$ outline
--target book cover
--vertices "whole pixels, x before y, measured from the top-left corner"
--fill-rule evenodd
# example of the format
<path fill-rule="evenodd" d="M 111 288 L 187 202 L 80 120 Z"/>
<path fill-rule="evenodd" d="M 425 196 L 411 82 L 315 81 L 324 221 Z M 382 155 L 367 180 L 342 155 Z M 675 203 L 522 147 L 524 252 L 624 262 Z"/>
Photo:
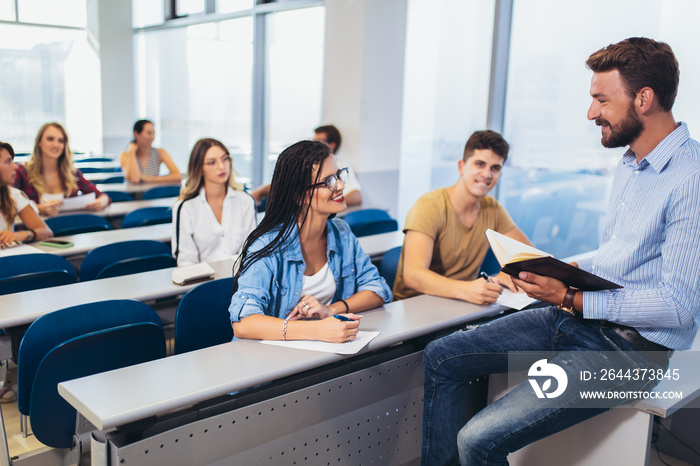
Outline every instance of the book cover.
<path fill-rule="evenodd" d="M 621 286 L 588 272 L 559 260 L 544 252 L 489 229 L 485 233 L 496 258 L 501 266 L 503 272 L 516 278 L 521 271 L 529 272 L 539 275 L 555 278 L 561 281 L 566 285 L 584 291 L 595 291 L 622 288 Z"/>

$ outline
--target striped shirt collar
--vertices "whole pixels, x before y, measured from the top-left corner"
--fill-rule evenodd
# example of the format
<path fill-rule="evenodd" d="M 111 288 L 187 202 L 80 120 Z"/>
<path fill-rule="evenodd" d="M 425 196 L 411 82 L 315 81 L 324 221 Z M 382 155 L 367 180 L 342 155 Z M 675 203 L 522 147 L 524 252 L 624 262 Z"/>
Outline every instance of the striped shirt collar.
<path fill-rule="evenodd" d="M 661 173 L 667 165 L 673 155 L 677 151 L 679 147 L 686 143 L 690 137 L 688 128 L 686 122 L 679 122 L 677 128 L 663 139 L 638 165 L 635 154 L 630 147 L 623 156 L 623 163 L 628 166 L 642 170 L 649 166 L 656 172 Z"/>

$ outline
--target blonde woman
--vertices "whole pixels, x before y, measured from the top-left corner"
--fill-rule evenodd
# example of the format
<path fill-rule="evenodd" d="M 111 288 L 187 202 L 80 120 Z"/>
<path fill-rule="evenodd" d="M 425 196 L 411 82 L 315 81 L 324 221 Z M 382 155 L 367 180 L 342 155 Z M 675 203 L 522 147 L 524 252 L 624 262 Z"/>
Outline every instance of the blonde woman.
<path fill-rule="evenodd" d="M 96 200 L 86 205 L 86 209 L 94 211 L 101 210 L 108 206 L 110 202 L 110 198 L 98 190 L 93 183 L 85 179 L 81 171 L 73 166 L 73 154 L 69 146 L 68 136 L 65 130 L 59 123 L 53 122 L 45 124 L 41 127 L 35 140 L 35 145 L 30 160 L 24 165 L 17 165 L 17 175 L 14 187 L 24 191 L 29 199 L 36 203 L 40 214 L 50 216 L 57 214 L 60 210 L 64 198 L 74 197 L 83 194 L 95 193 Z"/>
<path fill-rule="evenodd" d="M 130 142 L 125 152 L 121 154 L 121 164 L 126 180 L 132 183 L 149 182 L 176 183 L 181 181 L 180 171 L 168 153 L 163 148 L 154 148 L 152 144 L 155 138 L 155 128 L 153 122 L 144 119 L 136 122 L 133 128 L 134 139 Z M 168 175 L 160 176 L 160 164 L 165 164 L 169 171 Z"/>
<path fill-rule="evenodd" d="M 244 241 L 256 225 L 255 209 L 253 197 L 244 192 L 241 185 L 235 182 L 232 165 L 232 159 L 227 149 L 219 140 L 204 137 L 195 143 L 189 159 L 186 184 L 182 189 L 179 202 L 173 207 L 173 230 L 172 247 L 178 266 L 230 258 L 239 253 Z"/>
<path fill-rule="evenodd" d="M 21 191 L 12 187 L 16 177 L 16 166 L 13 161 L 15 154 L 11 145 L 0 141 L 0 249 L 14 245 L 42 240 L 52 236 L 52 231 L 35 212 L 31 207 L 28 197 Z M 14 220 L 18 214 L 26 229 L 21 231 L 14 231 Z"/>

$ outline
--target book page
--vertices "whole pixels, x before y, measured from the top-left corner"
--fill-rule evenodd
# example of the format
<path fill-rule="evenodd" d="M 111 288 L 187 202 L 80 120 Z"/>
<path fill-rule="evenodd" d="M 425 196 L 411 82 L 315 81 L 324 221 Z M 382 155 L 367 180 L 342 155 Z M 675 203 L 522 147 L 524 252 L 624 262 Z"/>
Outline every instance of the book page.
<path fill-rule="evenodd" d="M 4 257 L 16 255 L 29 254 L 44 253 L 46 252 L 39 249 L 29 245 L 19 244 L 6 248 L 0 248 L 0 257 Z"/>
<path fill-rule="evenodd" d="M 95 201 L 96 199 L 95 192 L 74 197 L 64 198 L 60 210 L 62 212 L 78 210 L 84 209 L 86 205 Z"/>
<path fill-rule="evenodd" d="M 293 348 L 342 354 L 356 354 L 381 332 L 376 332 L 358 331 L 355 339 L 349 342 L 341 343 L 333 343 L 318 341 L 303 340 L 297 341 L 278 341 L 264 340 L 260 342 L 263 344 L 281 346 L 289 348 Z"/>
<path fill-rule="evenodd" d="M 514 309 L 520 310 L 528 305 L 537 301 L 537 299 L 532 298 L 528 296 L 524 293 L 516 293 L 507 288 L 503 288 L 501 294 L 496 302 L 504 306 Z"/>
<path fill-rule="evenodd" d="M 552 255 L 508 237 L 493 230 L 487 228 L 485 234 L 495 256 L 501 266 L 509 262 L 516 260 L 523 260 L 541 257 L 551 256 Z"/>

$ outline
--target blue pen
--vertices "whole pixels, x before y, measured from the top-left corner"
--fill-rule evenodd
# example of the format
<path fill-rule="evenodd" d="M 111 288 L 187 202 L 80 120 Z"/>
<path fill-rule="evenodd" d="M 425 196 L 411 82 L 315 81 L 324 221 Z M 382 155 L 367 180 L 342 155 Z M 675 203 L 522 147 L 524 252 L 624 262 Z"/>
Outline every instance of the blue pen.
<path fill-rule="evenodd" d="M 354 320 L 342 315 L 335 314 L 332 316 L 339 320 L 344 321 L 352 321 Z"/>

